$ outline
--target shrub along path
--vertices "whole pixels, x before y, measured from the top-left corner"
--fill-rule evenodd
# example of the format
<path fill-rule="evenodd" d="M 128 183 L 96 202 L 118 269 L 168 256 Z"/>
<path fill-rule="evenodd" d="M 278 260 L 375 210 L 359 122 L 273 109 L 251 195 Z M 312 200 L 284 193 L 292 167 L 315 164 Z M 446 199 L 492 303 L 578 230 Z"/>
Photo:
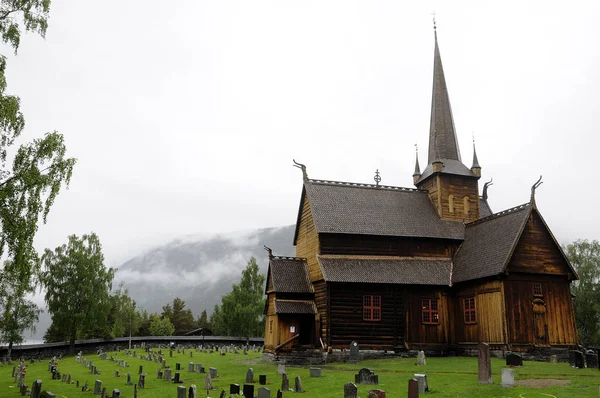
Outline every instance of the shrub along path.
<path fill-rule="evenodd" d="M 416 373 L 427 373 L 431 391 L 424 396 L 441 397 L 599 397 L 600 371 L 593 369 L 574 369 L 565 363 L 555 364 L 525 361 L 524 367 L 515 369 L 515 380 L 536 379 L 549 379 L 570 380 L 569 385 L 540 388 L 519 386 L 510 389 L 499 386 L 504 360 L 492 358 L 494 385 L 478 385 L 477 380 L 477 357 L 455 357 L 450 358 L 427 358 L 427 365 L 418 367 L 414 358 L 405 358 L 363 361 L 359 364 L 329 364 L 322 367 L 322 378 L 310 378 L 309 367 L 287 367 L 291 387 L 294 388 L 294 378 L 300 375 L 305 393 L 284 392 L 284 397 L 311 398 L 342 398 L 344 382 L 354 381 L 354 374 L 364 367 L 372 369 L 379 377 L 379 386 L 359 385 L 359 396 L 365 398 L 371 388 L 383 389 L 390 398 L 405 397 L 407 393 L 407 381 Z M 110 397 L 114 388 L 119 389 L 123 398 L 133 398 L 133 386 L 126 385 L 128 371 L 134 384 L 138 382 L 138 371 L 140 364 L 146 374 L 145 390 L 138 390 L 138 398 L 177 398 L 177 385 L 157 378 L 157 370 L 162 366 L 158 363 L 140 359 L 139 355 L 144 354 L 144 350 L 136 348 L 137 358 L 125 355 L 124 351 L 107 353 L 107 358 L 114 357 L 128 362 L 129 368 L 119 367 L 116 361 L 102 360 L 98 354 L 84 355 L 88 362 L 92 360 L 101 374 L 94 375 L 73 357 L 66 357 L 59 361 L 58 370 L 62 373 L 71 375 L 72 385 L 51 379 L 51 374 L 48 370 L 48 359 L 27 365 L 26 385 L 30 387 L 35 379 L 42 379 L 42 390 L 52 391 L 58 397 L 72 398 L 81 397 L 92 398 L 95 380 L 101 380 Z M 254 372 L 256 396 L 260 386 L 258 382 L 259 375 L 266 375 L 271 396 L 275 398 L 277 389 L 281 387 L 281 377 L 277 373 L 277 364 L 262 361 L 260 353 L 250 352 L 246 355 L 229 353 L 221 357 L 217 351 L 211 354 L 193 351 L 191 359 L 188 350 L 184 354 L 174 351 L 172 359 L 164 348 L 163 354 L 174 375 L 177 362 L 181 365 L 180 375 L 186 388 L 193 384 L 197 385 L 197 397 L 202 398 L 207 396 L 204 387 L 205 374 L 188 372 L 188 362 L 201 363 L 207 372 L 210 366 L 218 369 L 219 377 L 213 379 L 214 390 L 209 393 L 209 397 L 218 397 L 223 388 L 229 394 L 229 385 L 234 382 L 243 386 L 248 368 L 252 367 Z M 18 397 L 20 395 L 12 376 L 12 365 L 0 365 L 0 397 Z M 77 380 L 81 386 L 87 381 L 90 391 L 84 392 L 74 384 Z M 115 378 L 115 370 L 119 370 L 120 376 Z"/>

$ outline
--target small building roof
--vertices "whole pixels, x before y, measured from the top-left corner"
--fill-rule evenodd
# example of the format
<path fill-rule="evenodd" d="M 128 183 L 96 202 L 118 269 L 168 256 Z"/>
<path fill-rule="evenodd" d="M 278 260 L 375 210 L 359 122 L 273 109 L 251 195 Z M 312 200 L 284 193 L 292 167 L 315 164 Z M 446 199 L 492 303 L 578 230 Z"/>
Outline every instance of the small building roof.
<path fill-rule="evenodd" d="M 307 264 L 305 258 L 289 257 L 283 257 L 275 256 L 270 259 L 268 278 L 271 278 L 273 285 L 273 291 L 284 293 L 315 293 L 312 284 L 310 283 Z"/>
<path fill-rule="evenodd" d="M 483 218 L 491 216 L 493 213 L 486 198 L 480 197 L 480 219 Z"/>
<path fill-rule="evenodd" d="M 312 300 L 289 300 L 275 299 L 275 312 L 278 314 L 316 314 L 317 312 L 315 304 Z"/>
<path fill-rule="evenodd" d="M 450 285 L 452 262 L 450 258 L 383 257 L 377 256 L 351 256 L 319 255 L 317 258 L 322 270 L 325 281 L 330 282 L 397 284 L 432 285 Z"/>

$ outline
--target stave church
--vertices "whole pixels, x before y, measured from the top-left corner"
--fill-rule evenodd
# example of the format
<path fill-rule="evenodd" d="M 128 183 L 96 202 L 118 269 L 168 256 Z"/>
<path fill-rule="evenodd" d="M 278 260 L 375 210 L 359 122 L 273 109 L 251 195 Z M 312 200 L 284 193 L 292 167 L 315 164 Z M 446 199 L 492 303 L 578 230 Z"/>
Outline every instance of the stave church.
<path fill-rule="evenodd" d="M 279 257 L 270 252 L 266 287 L 264 352 L 277 353 L 311 349 L 323 350 L 348 348 L 354 340 L 363 349 L 400 351 L 417 350 L 457 351 L 473 349 L 482 341 L 497 350 L 526 351 L 543 348 L 571 348 L 578 343 L 570 283 L 578 277 L 536 205 L 534 192 L 540 181 L 532 187 L 530 201 L 496 213 L 487 205 L 488 182 L 480 189 L 481 168 L 474 147 L 471 167 L 466 166 L 461 158 L 437 38 L 435 34 L 432 101 L 427 165 L 422 171 L 417 157 L 413 178 L 415 189 L 380 185 L 377 176 L 373 185 L 308 178 L 306 166 L 298 164 L 304 175 L 294 237 L 297 257 Z"/>

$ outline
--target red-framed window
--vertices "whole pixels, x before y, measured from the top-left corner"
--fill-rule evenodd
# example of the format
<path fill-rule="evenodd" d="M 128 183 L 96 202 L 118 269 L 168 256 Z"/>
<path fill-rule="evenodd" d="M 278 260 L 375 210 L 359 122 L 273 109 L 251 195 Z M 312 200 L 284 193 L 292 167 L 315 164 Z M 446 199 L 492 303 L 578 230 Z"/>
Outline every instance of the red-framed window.
<path fill-rule="evenodd" d="M 540 283 L 533 283 L 533 295 L 536 296 L 543 296 L 542 284 Z"/>
<path fill-rule="evenodd" d="M 370 321 L 381 321 L 381 295 L 363 295 L 363 320 Z"/>
<path fill-rule="evenodd" d="M 467 324 L 474 324 L 477 322 L 476 315 L 475 301 L 475 297 L 466 297 L 468 298 L 463 298 L 463 307 L 464 323 Z"/>
<path fill-rule="evenodd" d="M 422 323 L 427 324 L 439 324 L 439 312 L 438 299 L 432 298 L 428 298 L 426 299 L 422 299 Z"/>

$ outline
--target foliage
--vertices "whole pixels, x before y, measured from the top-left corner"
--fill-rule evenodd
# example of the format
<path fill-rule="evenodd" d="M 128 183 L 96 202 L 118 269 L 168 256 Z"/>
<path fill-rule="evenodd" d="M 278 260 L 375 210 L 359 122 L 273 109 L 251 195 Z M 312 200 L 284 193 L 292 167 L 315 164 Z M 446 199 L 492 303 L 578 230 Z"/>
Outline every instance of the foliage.
<path fill-rule="evenodd" d="M 203 310 L 200 316 L 196 320 L 196 328 L 204 328 L 211 329 L 211 326 L 208 319 L 207 312 L 206 310 Z"/>
<path fill-rule="evenodd" d="M 163 309 L 162 317 L 170 320 L 175 328 L 174 335 L 183 335 L 195 328 L 195 324 L 193 315 L 190 309 L 185 309 L 185 301 L 177 297 L 173 301 L 172 306 L 168 304 L 162 307 Z"/>
<path fill-rule="evenodd" d="M 579 276 L 579 280 L 572 283 L 572 292 L 575 296 L 574 305 L 575 309 L 575 313 L 580 343 L 586 346 L 600 344 L 600 242 L 596 241 L 578 240 L 573 243 L 568 245 L 565 249 L 568 258 L 575 268 Z"/>
<path fill-rule="evenodd" d="M 149 329 L 150 335 L 155 336 L 171 336 L 174 334 L 175 328 L 174 326 L 168 318 L 162 318 L 158 316 L 154 316 L 151 321 Z"/>
<path fill-rule="evenodd" d="M 96 325 L 106 323 L 108 312 L 110 308 L 110 292 L 114 275 L 114 269 L 105 267 L 100 241 L 97 235 L 93 233 L 80 238 L 75 235 L 70 235 L 68 243 L 58 247 L 53 251 L 46 249 L 42 259 L 45 269 L 42 273 L 40 279 L 46 290 L 45 299 L 54 324 L 62 332 L 69 338 L 72 351 L 78 331 L 91 330 Z"/>
<path fill-rule="evenodd" d="M 20 25 L 21 19 L 24 26 L 24 30 L 37 33 L 44 37 L 48 26 L 49 11 L 51 0 L 0 0 L 0 32 L 3 42 L 9 44 L 16 52 L 19 46 L 22 30 Z"/>
<path fill-rule="evenodd" d="M 45 332 L 43 338 L 44 343 L 65 342 L 67 338 L 65 334 L 55 323 L 56 322 L 52 322 L 48 328 Z"/>
<path fill-rule="evenodd" d="M 221 306 L 216 306 L 211 317 L 211 323 L 213 327 L 213 334 L 217 335 L 242 336 L 251 337 L 258 336 L 262 336 L 264 329 L 264 319 L 263 315 L 264 305 L 264 291 L 265 275 L 260 275 L 258 264 L 253 256 L 248 262 L 247 266 L 242 272 L 242 277 L 239 284 L 233 284 L 231 292 L 222 297 Z"/>
<path fill-rule="evenodd" d="M 109 315 L 109 320 L 108 324 L 111 325 L 111 329 L 110 334 L 111 338 L 134 335 L 139 327 L 141 321 L 141 317 L 139 313 L 136 309 L 136 301 L 129 297 L 128 290 L 124 286 L 122 282 L 115 293 L 111 297 L 111 309 Z"/>

